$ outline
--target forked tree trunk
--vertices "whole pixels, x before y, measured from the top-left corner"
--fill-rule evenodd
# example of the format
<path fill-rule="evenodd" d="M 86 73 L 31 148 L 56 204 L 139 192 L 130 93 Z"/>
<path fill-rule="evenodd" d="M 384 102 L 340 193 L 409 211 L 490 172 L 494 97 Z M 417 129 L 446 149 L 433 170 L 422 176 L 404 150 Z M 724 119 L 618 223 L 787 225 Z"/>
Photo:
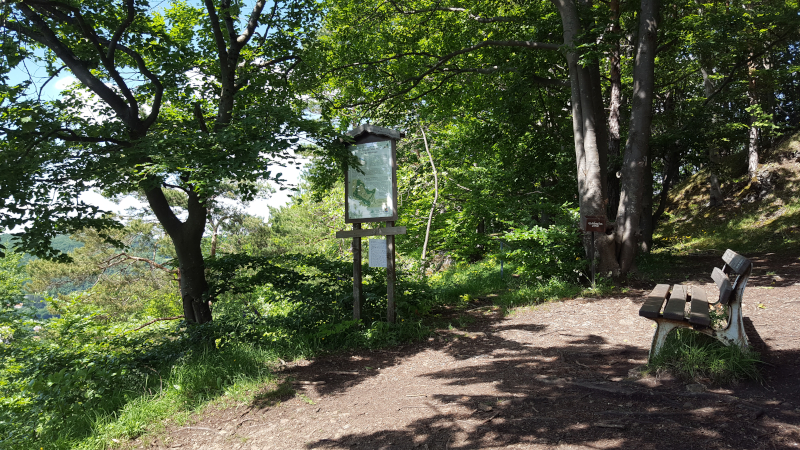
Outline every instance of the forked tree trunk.
<path fill-rule="evenodd" d="M 563 27 L 563 35 L 569 72 L 571 92 L 571 106 L 573 122 L 573 135 L 576 161 L 579 207 L 582 216 L 605 216 L 605 186 L 606 168 L 603 164 L 607 162 L 607 142 L 598 142 L 598 135 L 605 136 L 604 114 L 598 115 L 598 111 L 602 111 L 602 101 L 599 93 L 594 91 L 599 87 L 599 80 L 592 80 L 593 76 L 599 76 L 598 72 L 588 67 L 581 66 L 578 62 L 579 56 L 575 50 L 575 39 L 582 31 L 576 4 L 570 0 L 552 0 L 561 15 Z M 595 244 L 599 254 L 601 272 L 611 271 L 617 273 L 617 266 L 615 258 L 614 240 L 603 234 L 596 237 Z M 584 245 L 588 252 L 592 244 L 587 234 L 584 238 Z"/>
<path fill-rule="evenodd" d="M 626 147 L 625 165 L 622 171 L 622 190 L 615 229 L 615 235 L 600 234 L 595 243 L 600 259 L 599 272 L 618 276 L 630 270 L 636 253 L 642 207 L 642 194 L 644 171 L 644 164 L 648 164 L 648 151 L 652 110 L 653 77 L 657 24 L 656 18 L 658 9 L 656 0 L 641 0 L 640 28 L 634 72 L 634 97 L 631 125 L 631 130 Z M 599 73 L 593 64 L 579 65 L 575 39 L 582 31 L 576 2 L 569 0 L 552 0 L 562 19 L 564 43 L 569 71 L 574 144 L 575 149 L 579 199 L 581 216 L 606 216 L 606 186 L 608 142 L 599 87 Z M 585 237 L 584 242 L 588 248 L 592 243 Z"/>
<path fill-rule="evenodd" d="M 212 317 L 210 308 L 206 297 L 208 285 L 206 280 L 204 262 L 201 247 L 202 238 L 205 227 L 207 210 L 194 192 L 188 192 L 188 218 L 182 222 L 172 211 L 160 186 L 155 186 L 145 191 L 149 203 L 154 213 L 174 244 L 178 261 L 180 273 L 180 287 L 184 316 L 187 322 L 201 324 L 211 321 Z"/>

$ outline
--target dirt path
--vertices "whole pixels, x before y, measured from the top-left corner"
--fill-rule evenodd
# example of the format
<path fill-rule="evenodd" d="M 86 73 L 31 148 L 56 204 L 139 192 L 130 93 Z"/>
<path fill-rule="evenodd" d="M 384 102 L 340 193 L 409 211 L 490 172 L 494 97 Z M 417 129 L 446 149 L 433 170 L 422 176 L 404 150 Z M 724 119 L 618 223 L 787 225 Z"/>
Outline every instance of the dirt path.
<path fill-rule="evenodd" d="M 569 300 L 521 310 L 506 318 L 488 307 L 469 312 L 479 319 L 467 331 L 441 330 L 427 342 L 383 351 L 350 353 L 301 362 L 285 371 L 287 378 L 299 381 L 285 398 L 259 401 L 242 407 L 208 412 L 191 425 L 172 429 L 147 448 L 216 449 L 304 449 L 308 448 L 409 449 L 459 449 L 524 448 L 528 449 L 667 448 L 737 448 L 800 449 L 800 259 L 767 255 L 757 259 L 744 301 L 750 339 L 767 363 L 764 384 L 746 383 L 720 390 L 701 383 L 688 385 L 669 377 L 629 377 L 629 371 L 645 364 L 654 324 L 637 316 L 644 291 L 631 290 L 625 297 Z M 711 298 L 715 285 L 678 275 L 677 281 L 704 285 Z M 699 258 L 697 262 L 710 272 L 714 259 Z"/>

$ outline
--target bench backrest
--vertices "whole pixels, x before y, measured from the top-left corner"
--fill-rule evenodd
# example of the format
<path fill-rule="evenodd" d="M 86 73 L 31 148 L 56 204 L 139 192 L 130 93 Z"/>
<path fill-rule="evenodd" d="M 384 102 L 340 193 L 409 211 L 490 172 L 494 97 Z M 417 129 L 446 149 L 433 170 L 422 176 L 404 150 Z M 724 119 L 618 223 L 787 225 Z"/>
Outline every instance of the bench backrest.
<path fill-rule="evenodd" d="M 750 260 L 738 254 L 732 250 L 728 249 L 724 254 L 722 258 L 725 263 L 722 268 L 714 268 L 712 274 L 712 278 L 716 283 L 720 291 L 719 303 L 727 305 L 733 301 L 741 301 L 746 284 L 752 270 L 752 264 Z M 735 273 L 736 277 L 733 283 L 730 283 L 729 274 Z"/>

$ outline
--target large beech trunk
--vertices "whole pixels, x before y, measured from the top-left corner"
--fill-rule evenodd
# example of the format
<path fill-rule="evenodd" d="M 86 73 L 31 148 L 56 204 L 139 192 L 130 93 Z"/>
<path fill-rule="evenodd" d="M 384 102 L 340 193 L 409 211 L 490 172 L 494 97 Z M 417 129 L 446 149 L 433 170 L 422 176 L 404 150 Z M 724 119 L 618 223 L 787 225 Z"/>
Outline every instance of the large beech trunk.
<path fill-rule="evenodd" d="M 645 176 L 652 173 L 650 169 L 649 146 L 651 131 L 655 57 L 657 37 L 657 23 L 658 7 L 657 0 L 642 0 L 639 16 L 639 28 L 634 67 L 634 80 L 630 128 L 626 145 L 622 170 L 620 202 L 617 214 L 615 235 L 618 245 L 618 257 L 621 273 L 627 273 L 632 267 L 638 246 L 637 243 L 642 240 L 642 231 L 640 227 L 644 210 L 644 193 L 649 192 L 652 197 L 652 185 L 648 190 L 644 183 L 652 183 L 652 177 Z M 652 204 L 651 197 L 646 203 Z M 644 223 L 650 223 L 649 217 Z"/>
<path fill-rule="evenodd" d="M 648 164 L 650 129 L 652 114 L 653 73 L 656 47 L 657 15 L 657 2 L 653 0 L 641 0 L 640 29 L 634 71 L 634 88 L 631 121 L 631 131 L 626 145 L 624 165 L 622 169 L 620 200 L 613 234 L 600 234 L 593 243 L 584 238 L 585 246 L 596 245 L 600 259 L 599 271 L 617 276 L 628 272 L 632 267 L 641 234 L 640 221 L 643 206 L 642 193 L 645 181 L 645 165 Z M 576 2 L 568 0 L 552 0 L 559 12 L 562 20 L 571 91 L 571 103 L 580 210 L 582 216 L 606 216 L 607 186 L 608 136 L 600 91 L 599 74 L 594 63 L 584 65 L 578 64 L 579 56 L 575 49 L 575 39 L 582 31 Z"/>

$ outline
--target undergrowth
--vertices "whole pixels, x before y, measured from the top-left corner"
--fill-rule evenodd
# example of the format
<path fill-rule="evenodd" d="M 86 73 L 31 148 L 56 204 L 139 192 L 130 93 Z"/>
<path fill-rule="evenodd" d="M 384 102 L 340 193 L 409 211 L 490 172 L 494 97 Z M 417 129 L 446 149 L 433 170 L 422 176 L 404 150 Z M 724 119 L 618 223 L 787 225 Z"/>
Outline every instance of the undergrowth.
<path fill-rule="evenodd" d="M 648 367 L 649 371 L 668 371 L 680 378 L 689 381 L 699 381 L 707 378 L 717 385 L 723 385 L 742 380 L 760 380 L 759 365 L 760 361 L 759 354 L 749 349 L 742 349 L 735 345 L 725 346 L 715 339 L 703 334 L 686 329 L 677 329 L 670 333 L 660 353 L 654 357 Z"/>
<path fill-rule="evenodd" d="M 708 183 L 708 170 L 702 170 L 690 177 L 674 189 L 663 217 L 654 235 L 654 247 L 656 252 L 667 251 L 673 253 L 710 252 L 724 252 L 728 247 L 742 254 L 765 252 L 785 253 L 800 246 L 800 189 L 800 166 L 793 155 L 800 141 L 799 134 L 771 155 L 771 160 L 759 166 L 759 172 L 767 185 L 740 173 L 730 173 L 722 186 L 724 204 L 717 206 L 709 206 L 707 189 Z"/>

